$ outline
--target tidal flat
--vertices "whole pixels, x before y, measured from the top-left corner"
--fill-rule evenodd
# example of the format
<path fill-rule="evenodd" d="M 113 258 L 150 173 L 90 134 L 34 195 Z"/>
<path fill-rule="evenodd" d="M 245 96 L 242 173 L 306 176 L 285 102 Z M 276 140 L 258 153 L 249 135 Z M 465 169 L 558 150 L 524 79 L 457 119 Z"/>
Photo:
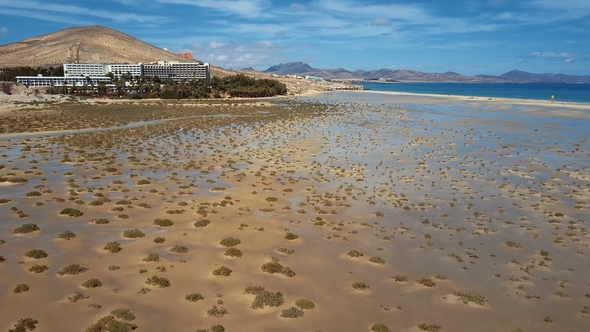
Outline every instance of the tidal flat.
<path fill-rule="evenodd" d="M 99 331 L 106 326 L 139 331 L 525 331 L 585 331 L 590 324 L 590 157 L 590 107 L 497 100 L 469 100 L 457 98 L 359 92 L 337 92 L 310 97 L 252 100 L 102 102 L 98 101 L 18 106 L 0 116 L 0 331 L 33 324 L 35 331 Z"/>

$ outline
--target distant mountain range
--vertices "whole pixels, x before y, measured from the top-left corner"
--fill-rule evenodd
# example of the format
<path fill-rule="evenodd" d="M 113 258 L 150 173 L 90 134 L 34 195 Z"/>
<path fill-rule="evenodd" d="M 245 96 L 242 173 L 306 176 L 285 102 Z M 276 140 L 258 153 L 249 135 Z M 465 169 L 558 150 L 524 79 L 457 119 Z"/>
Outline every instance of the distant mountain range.
<path fill-rule="evenodd" d="M 385 69 L 366 71 L 362 70 L 350 71 L 341 68 L 335 69 L 316 69 L 303 62 L 292 62 L 272 66 L 262 72 L 272 74 L 285 75 L 318 76 L 327 79 L 333 79 L 365 81 L 410 82 L 437 83 L 590 83 L 590 75 L 583 76 L 559 74 L 535 74 L 517 70 L 513 70 L 499 76 L 487 75 L 465 76 L 454 72 L 436 73 L 427 73 L 409 70 L 395 70 Z"/>

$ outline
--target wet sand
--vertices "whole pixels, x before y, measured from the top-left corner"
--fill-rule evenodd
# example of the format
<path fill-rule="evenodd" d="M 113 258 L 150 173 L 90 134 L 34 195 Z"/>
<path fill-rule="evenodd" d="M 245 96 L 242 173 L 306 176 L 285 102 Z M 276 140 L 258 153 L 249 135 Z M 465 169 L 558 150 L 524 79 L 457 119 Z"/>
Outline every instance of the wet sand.
<path fill-rule="evenodd" d="M 376 322 L 386 325 L 392 331 L 422 331 L 428 329 L 446 331 L 584 331 L 590 322 L 590 265 L 589 261 L 590 145 L 586 138 L 590 122 L 588 106 L 548 105 L 508 100 L 494 101 L 428 96 L 343 92 L 300 98 L 285 98 L 260 102 L 240 101 L 61 104 L 39 109 L 24 107 L 1 118 L 0 213 L 0 275 L 0 329 L 8 330 L 26 316 L 38 320 L 35 331 L 83 331 L 118 307 L 133 310 L 138 331 L 198 331 L 222 324 L 227 331 L 369 331 Z M 267 291 L 282 293 L 284 303 L 276 307 L 251 308 L 256 295 L 244 293 L 247 285 L 263 285 Z M 316 305 L 297 319 L 280 316 L 299 299 L 309 299 Z M 226 237 L 238 238 L 241 257 L 224 256 L 228 248 L 219 243 Z M 262 267 L 276 257 L 286 273 L 265 273 Z M 88 269 L 76 275 L 58 275 L 59 270 L 72 263 Z M 36 224 L 40 229 L 24 234 L 12 233 L 23 224 Z M 154 276 L 169 280 L 169 288 L 145 283 Z M 25 255 L 32 249 L 42 249 L 48 257 L 35 259 Z M 110 242 L 119 242 L 121 250 L 115 254 L 103 248 Z M 207 314 L 213 307 L 228 309 L 221 318 Z M 124 232 L 138 228 L 145 237 L 126 238 Z M 232 270 L 229 276 L 213 275 L 222 265 Z M 205 298 L 192 303 L 184 298 L 193 292 Z M 28 271 L 35 264 L 49 267 L 40 274 Z M 59 214 L 67 208 L 81 211 L 81 216 Z M 12 291 L 23 282 L 31 289 L 17 294 Z M 102 285 L 92 288 L 82 284 L 96 278 Z M 68 240 L 57 237 L 67 230 L 76 235 Z M 72 301 L 76 291 L 89 298 Z M 171 252 L 171 248 L 187 247 L 185 253 Z M 150 253 L 159 255 L 157 261 L 146 260 Z"/>

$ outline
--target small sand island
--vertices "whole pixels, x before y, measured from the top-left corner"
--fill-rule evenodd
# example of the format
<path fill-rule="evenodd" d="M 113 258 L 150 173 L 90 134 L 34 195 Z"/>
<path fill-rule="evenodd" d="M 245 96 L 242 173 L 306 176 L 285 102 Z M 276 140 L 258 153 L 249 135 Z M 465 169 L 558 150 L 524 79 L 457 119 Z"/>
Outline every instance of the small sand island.
<path fill-rule="evenodd" d="M 590 235 L 588 231 L 590 219 L 590 106 L 584 105 L 369 92 L 330 92 L 303 96 L 260 99 L 164 100 L 78 100 L 47 97 L 47 101 L 13 101 L 0 105 L 0 299 L 2 331 L 376 331 L 432 332 L 441 331 L 585 331 L 590 325 Z"/>

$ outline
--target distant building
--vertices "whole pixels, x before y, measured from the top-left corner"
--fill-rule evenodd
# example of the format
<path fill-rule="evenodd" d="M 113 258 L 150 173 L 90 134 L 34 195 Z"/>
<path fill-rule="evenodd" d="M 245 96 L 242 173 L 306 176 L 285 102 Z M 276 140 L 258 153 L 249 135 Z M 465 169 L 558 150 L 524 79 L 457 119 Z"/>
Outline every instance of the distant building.
<path fill-rule="evenodd" d="M 97 77 L 92 76 L 86 77 L 61 77 L 27 76 L 17 76 L 16 78 L 18 83 L 20 83 L 28 87 L 59 86 L 93 86 L 98 86 L 99 83 L 109 84 L 112 80 L 108 77 L 103 76 Z"/>
<path fill-rule="evenodd" d="M 64 77 L 22 76 L 17 76 L 17 82 L 30 87 L 53 86 L 71 86 L 98 85 L 98 83 L 111 83 L 111 78 L 105 75 L 112 73 L 114 77 L 120 78 L 125 74 L 130 74 L 132 78 L 143 76 L 157 76 L 162 79 L 170 79 L 178 81 L 185 79 L 188 80 L 195 80 L 210 79 L 210 67 L 209 63 L 192 62 L 186 63 L 175 61 L 158 61 L 157 64 L 145 64 L 140 63 L 136 64 L 63 64 L 64 72 Z"/>
<path fill-rule="evenodd" d="M 157 64 L 147 64 L 143 66 L 144 76 L 157 76 L 162 79 L 182 80 L 183 79 L 191 80 L 210 79 L 210 67 L 209 63 L 184 63 L 176 61 L 158 61 Z"/>

